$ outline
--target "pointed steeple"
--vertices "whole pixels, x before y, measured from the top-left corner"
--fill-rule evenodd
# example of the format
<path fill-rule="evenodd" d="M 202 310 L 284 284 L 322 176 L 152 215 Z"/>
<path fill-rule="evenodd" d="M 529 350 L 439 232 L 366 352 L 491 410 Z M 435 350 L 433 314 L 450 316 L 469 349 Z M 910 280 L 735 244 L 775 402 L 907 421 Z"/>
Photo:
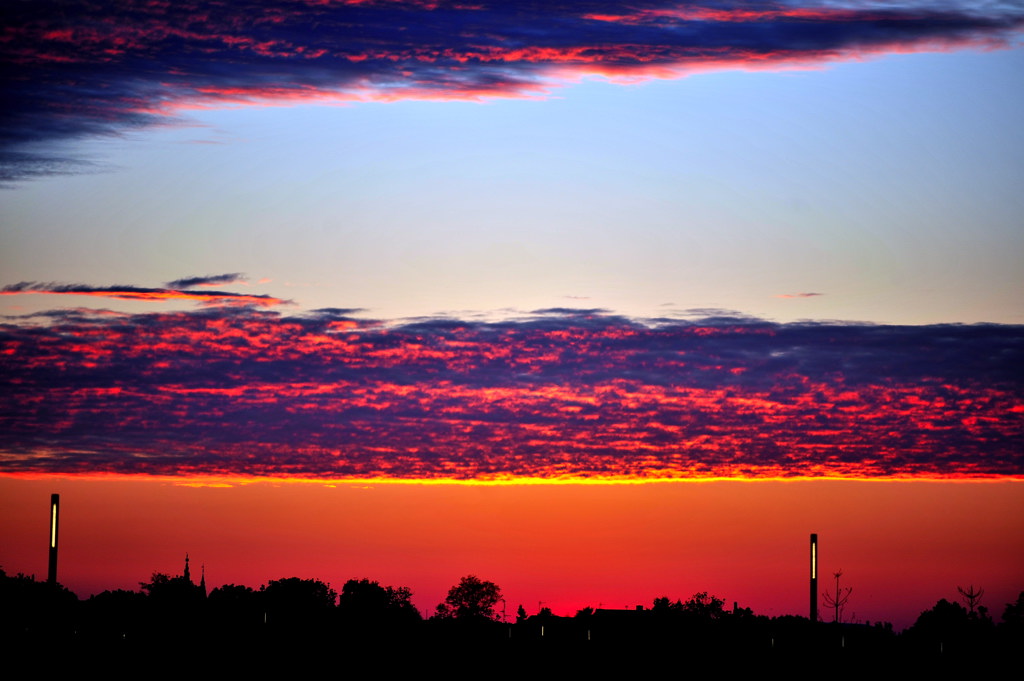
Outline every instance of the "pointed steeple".
<path fill-rule="evenodd" d="M 192 582 L 190 574 L 189 561 L 189 557 L 187 552 L 185 558 L 185 563 L 183 577 L 187 582 L 191 584 Z"/>
<path fill-rule="evenodd" d="M 201 579 L 199 587 L 201 589 L 204 599 L 207 595 L 207 589 L 205 581 L 205 564 L 201 564 Z"/>

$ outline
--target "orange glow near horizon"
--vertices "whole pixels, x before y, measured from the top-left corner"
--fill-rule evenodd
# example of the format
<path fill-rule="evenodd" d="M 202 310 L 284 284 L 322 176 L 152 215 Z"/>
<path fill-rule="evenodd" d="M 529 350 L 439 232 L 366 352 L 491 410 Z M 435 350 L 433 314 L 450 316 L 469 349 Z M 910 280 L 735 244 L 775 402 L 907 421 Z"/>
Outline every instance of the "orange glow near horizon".
<path fill-rule="evenodd" d="M 820 564 L 827 572 L 842 568 L 856 589 L 850 606 L 859 620 L 892 620 L 900 629 L 940 598 L 955 599 L 957 584 L 982 583 L 994 616 L 1024 588 L 1024 482 L 818 481 L 712 481 L 633 484 L 478 484 L 340 483 L 336 485 L 263 481 L 231 486 L 188 487 L 176 480 L 51 478 L 31 480 L 0 476 L 1 564 L 5 572 L 45 573 L 46 505 L 51 492 L 60 491 L 63 509 L 61 581 L 83 597 L 106 589 L 135 588 L 153 572 L 180 573 L 184 553 L 205 564 L 209 587 L 230 583 L 253 586 L 286 576 L 317 577 L 339 589 L 347 579 L 371 578 L 385 584 L 411 587 L 420 610 L 430 612 L 459 577 L 472 573 L 501 585 L 511 617 L 520 602 L 532 614 L 541 600 L 558 614 L 571 614 L 583 606 L 632 607 L 666 595 L 675 600 L 703 590 L 766 615 L 807 613 L 807 532 L 818 532 Z"/>

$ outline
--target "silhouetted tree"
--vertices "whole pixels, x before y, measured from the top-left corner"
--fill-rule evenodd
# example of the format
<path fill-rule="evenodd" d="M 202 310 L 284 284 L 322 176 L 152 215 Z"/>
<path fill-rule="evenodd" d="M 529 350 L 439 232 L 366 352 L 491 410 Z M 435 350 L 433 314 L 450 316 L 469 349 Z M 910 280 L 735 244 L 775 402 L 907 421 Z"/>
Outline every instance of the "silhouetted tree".
<path fill-rule="evenodd" d="M 594 608 L 590 606 L 585 607 L 580 609 L 575 613 L 574 617 L 577 618 L 582 619 L 590 617 L 594 614 Z"/>
<path fill-rule="evenodd" d="M 833 595 L 827 592 L 822 592 L 825 604 L 828 607 L 834 609 L 834 617 L 833 621 L 837 623 L 841 621 L 841 614 L 852 592 L 852 587 L 840 588 L 840 579 L 843 573 L 840 570 L 834 573 L 835 583 L 835 591 Z"/>
<path fill-rule="evenodd" d="M 198 596 L 196 586 L 189 580 L 181 576 L 171 576 L 165 573 L 153 572 L 149 582 L 140 582 L 140 589 L 155 603 L 181 603 L 190 601 Z"/>
<path fill-rule="evenodd" d="M 338 594 L 327 584 L 315 579 L 292 578 L 272 580 L 260 588 L 261 597 L 265 610 L 267 623 L 271 626 L 307 630 L 320 626 L 327 622 L 334 612 Z"/>
<path fill-rule="evenodd" d="M 966 589 L 957 585 L 957 589 L 965 603 L 968 605 L 969 614 L 973 615 L 979 603 L 981 598 L 984 594 L 984 589 L 975 589 L 973 584 Z"/>
<path fill-rule="evenodd" d="M 60 584 L 52 585 L 44 581 L 36 581 L 33 576 L 27 576 L 20 573 L 12 577 L 0 569 L 0 632 L 5 638 L 9 634 L 46 636 L 59 631 L 66 631 L 70 624 L 72 615 L 78 604 L 78 599 L 75 594 Z"/>
<path fill-rule="evenodd" d="M 517 609 L 516 616 L 516 622 L 518 623 L 522 622 L 526 620 L 528 616 L 524 607 L 520 604 Z"/>
<path fill-rule="evenodd" d="M 724 599 L 718 598 L 710 595 L 706 592 L 698 592 L 682 604 L 682 611 L 688 614 L 710 619 L 720 619 L 725 615 L 724 604 Z"/>
<path fill-rule="evenodd" d="M 501 598 L 500 588 L 492 582 L 481 580 L 472 574 L 461 579 L 459 584 L 450 589 L 444 602 L 437 606 L 436 617 L 443 619 L 452 618 L 462 620 L 497 620 L 497 615 L 494 608 Z"/>
<path fill-rule="evenodd" d="M 328 609 L 334 607 L 337 601 L 337 593 L 327 584 L 317 579 L 302 579 L 294 577 L 275 580 L 271 580 L 259 589 L 264 595 L 264 601 L 268 604 L 286 604 L 293 607 L 312 610 L 319 609 Z"/>
<path fill-rule="evenodd" d="M 212 590 L 207 599 L 208 611 L 222 632 L 240 635 L 262 625 L 265 611 L 263 604 L 263 595 L 250 587 L 242 585 L 226 584 Z"/>
<path fill-rule="evenodd" d="M 755 615 L 751 607 L 746 607 L 744 608 L 736 607 L 734 603 L 734 607 L 731 615 L 738 618 L 743 618 L 747 619 L 755 617 Z"/>
<path fill-rule="evenodd" d="M 86 625 L 90 633 L 108 636 L 115 636 L 123 640 L 130 637 L 134 638 L 147 624 L 146 620 L 149 606 L 148 597 L 140 592 L 119 589 L 104 591 L 89 598 L 85 603 Z"/>
<path fill-rule="evenodd" d="M 211 604 L 215 604 L 219 607 L 245 607 L 254 603 L 257 601 L 257 592 L 250 587 L 242 585 L 226 584 L 212 590 L 209 595 L 208 599 Z"/>
<path fill-rule="evenodd" d="M 675 602 L 671 601 L 666 595 L 661 597 L 657 597 L 653 600 L 652 609 L 655 613 L 663 614 L 674 613 L 679 613 L 683 612 L 683 605 L 681 601 L 677 599 Z"/>
<path fill-rule="evenodd" d="M 948 601 L 944 599 L 940 599 L 933 608 L 923 611 L 919 616 L 912 628 L 916 630 L 927 630 L 942 634 L 948 634 L 966 626 L 968 620 L 966 608 L 957 603 Z"/>
<path fill-rule="evenodd" d="M 152 574 L 150 582 L 140 582 L 141 589 L 146 595 L 150 626 L 162 636 L 177 639 L 193 638 L 202 635 L 196 626 L 205 603 L 205 595 L 201 589 L 184 576 L 171 576 L 157 572 Z"/>
<path fill-rule="evenodd" d="M 1024 629 L 1024 590 L 1018 596 L 1016 602 L 1006 604 L 1002 617 L 1002 623 L 1022 629 Z"/>
<path fill-rule="evenodd" d="M 990 618 L 982 618 L 970 615 L 965 607 L 957 603 L 941 599 L 933 608 L 922 612 L 913 626 L 905 632 L 905 638 L 910 642 L 933 652 L 952 653 L 962 653 L 976 651 L 990 643 L 994 629 Z"/>
<path fill-rule="evenodd" d="M 407 587 L 381 586 L 378 582 L 365 579 L 349 580 L 344 585 L 339 600 L 339 609 L 344 617 L 351 620 L 421 620 L 420 614 L 411 601 L 412 591 Z"/>
<path fill-rule="evenodd" d="M 1015 602 L 1007 604 L 1002 615 L 998 630 L 999 637 L 1007 650 L 1016 651 L 1024 650 L 1024 591 L 1022 591 Z"/>

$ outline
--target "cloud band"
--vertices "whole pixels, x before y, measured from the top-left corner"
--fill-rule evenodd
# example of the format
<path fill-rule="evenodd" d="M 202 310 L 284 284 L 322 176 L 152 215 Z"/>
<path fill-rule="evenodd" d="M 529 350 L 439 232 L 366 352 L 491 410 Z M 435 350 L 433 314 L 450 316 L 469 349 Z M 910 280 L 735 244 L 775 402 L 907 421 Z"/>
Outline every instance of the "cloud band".
<path fill-rule="evenodd" d="M 720 68 L 772 68 L 897 51 L 1000 45 L 1021 29 L 1024 11 L 999 4 L 970 2 L 882 3 L 733 2 L 709 0 L 697 3 L 657 0 L 576 2 L 401 0 L 290 0 L 221 2 L 126 0 L 115 3 L 41 0 L 8 4 L 4 9 L 4 38 L 0 43 L 0 89 L 6 102 L 0 114 L 0 180 L 11 180 L 82 168 L 50 144 L 85 135 L 103 135 L 159 123 L 183 109 L 229 102 L 283 102 L 315 99 L 478 98 L 538 94 L 561 80 L 596 74 L 623 78 L 674 77 L 693 71 Z"/>
<path fill-rule="evenodd" d="M 0 471 L 9 474 L 95 474 L 272 476 L 320 479 L 638 479 L 732 477 L 974 478 L 1024 476 L 1024 356 L 1024 327 L 995 325 L 902 327 L 824 324 L 777 324 L 756 320 L 640 321 L 599 313 L 547 313 L 497 324 L 443 319 L 391 325 L 355 319 L 338 310 L 291 316 L 253 306 L 212 308 L 169 314 L 96 314 L 79 310 L 49 313 L 46 325 L 19 319 L 0 327 L 0 428 L 5 434 L 0 455 Z"/>

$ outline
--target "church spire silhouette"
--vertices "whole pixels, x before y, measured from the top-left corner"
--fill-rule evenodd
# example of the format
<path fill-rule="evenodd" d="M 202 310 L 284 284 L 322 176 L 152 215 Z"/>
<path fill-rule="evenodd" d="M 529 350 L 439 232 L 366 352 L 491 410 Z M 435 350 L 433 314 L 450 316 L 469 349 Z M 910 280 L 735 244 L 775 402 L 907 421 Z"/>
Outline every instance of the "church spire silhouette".
<path fill-rule="evenodd" d="M 188 553 L 186 553 L 183 577 L 189 584 L 192 584 L 191 575 L 190 577 L 189 558 Z"/>

